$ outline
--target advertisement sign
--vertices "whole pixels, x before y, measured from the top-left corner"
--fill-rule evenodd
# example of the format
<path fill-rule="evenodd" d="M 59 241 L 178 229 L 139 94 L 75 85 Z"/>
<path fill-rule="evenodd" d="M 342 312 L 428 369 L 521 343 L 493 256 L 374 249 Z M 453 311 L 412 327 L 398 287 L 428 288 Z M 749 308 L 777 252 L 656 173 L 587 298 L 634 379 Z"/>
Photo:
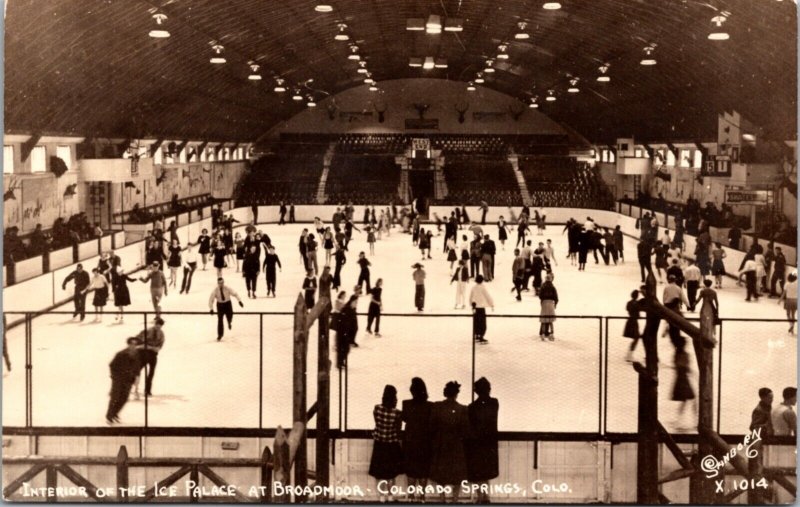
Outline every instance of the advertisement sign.
<path fill-rule="evenodd" d="M 768 205 L 769 195 L 769 191 L 765 190 L 739 190 L 727 189 L 725 194 L 726 202 L 729 204 L 741 204 L 764 205 Z"/>

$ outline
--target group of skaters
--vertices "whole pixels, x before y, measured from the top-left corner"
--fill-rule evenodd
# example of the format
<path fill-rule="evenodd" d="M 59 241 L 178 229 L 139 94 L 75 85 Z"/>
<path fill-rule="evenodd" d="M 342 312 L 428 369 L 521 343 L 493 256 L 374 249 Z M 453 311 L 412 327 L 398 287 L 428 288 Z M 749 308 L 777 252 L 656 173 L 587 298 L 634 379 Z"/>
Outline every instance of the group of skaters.
<path fill-rule="evenodd" d="M 499 402 L 491 396 L 491 383 L 483 377 L 474 382 L 475 401 L 466 406 L 457 401 L 461 387 L 457 381 L 448 381 L 443 390 L 444 401 L 430 402 L 425 382 L 420 377 L 414 377 L 410 387 L 411 398 L 403 401 L 399 409 L 397 389 L 391 385 L 385 386 L 380 404 L 375 406 L 373 412 L 375 427 L 373 434 L 374 443 L 368 473 L 376 479 L 381 502 L 389 501 L 426 502 L 457 502 L 460 494 L 476 493 L 476 503 L 489 503 L 489 481 L 499 476 L 498 431 Z M 407 478 L 407 487 L 397 487 L 394 480 L 403 473 Z M 434 482 L 438 487 L 434 488 L 428 481 Z"/>
<path fill-rule="evenodd" d="M 570 218 L 565 225 L 562 234 L 566 233 L 568 240 L 568 257 L 573 265 L 577 265 L 579 271 L 584 271 L 590 251 L 593 256 L 596 265 L 602 258 L 604 264 L 609 266 L 612 261 L 615 266 L 620 262 L 624 262 L 624 250 L 623 235 L 619 225 L 612 230 L 606 227 L 600 227 L 591 217 L 587 217 L 585 222 L 581 223 L 574 218 Z M 598 258 L 598 251 L 601 257 Z"/>

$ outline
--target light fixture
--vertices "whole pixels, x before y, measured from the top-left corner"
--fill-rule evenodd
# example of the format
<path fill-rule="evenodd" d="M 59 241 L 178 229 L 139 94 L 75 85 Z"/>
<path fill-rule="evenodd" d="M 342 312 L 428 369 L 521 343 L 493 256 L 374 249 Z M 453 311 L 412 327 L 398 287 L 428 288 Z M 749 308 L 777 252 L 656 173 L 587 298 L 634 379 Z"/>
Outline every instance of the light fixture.
<path fill-rule="evenodd" d="M 369 87 L 369 91 L 376 92 L 374 91 L 378 91 L 378 87 L 374 84 Z"/>
<path fill-rule="evenodd" d="M 435 68 L 448 68 L 448 64 L 446 59 L 437 58 L 433 61 L 435 62 L 434 64 Z"/>
<path fill-rule="evenodd" d="M 726 30 L 723 29 L 722 26 L 725 22 L 729 13 L 724 11 L 719 14 L 711 19 L 712 26 L 711 31 L 708 36 L 708 40 L 715 40 L 717 41 L 728 40 L 730 37 Z"/>
<path fill-rule="evenodd" d="M 530 38 L 530 36 L 525 30 L 527 26 L 527 23 L 522 21 L 517 24 L 517 25 L 519 29 L 519 32 L 515 34 L 515 39 L 520 40 L 526 40 Z"/>
<path fill-rule="evenodd" d="M 507 44 L 502 44 L 498 46 L 498 52 L 499 52 L 496 58 L 499 59 L 509 59 L 509 57 L 508 53 L 506 53 L 507 48 Z"/>
<path fill-rule="evenodd" d="M 166 38 L 170 37 L 170 33 L 165 29 L 158 28 L 150 31 L 149 36 L 153 38 Z M 156 12 L 158 13 L 153 14 L 153 18 L 155 19 L 158 26 L 161 26 L 167 18 L 165 14 Z"/>
<path fill-rule="evenodd" d="M 317 106 L 312 96 L 310 94 L 307 98 L 307 107 L 312 108 Z"/>
<path fill-rule="evenodd" d="M 485 73 L 494 73 L 495 69 L 493 68 L 494 60 L 490 59 L 486 60 L 486 67 L 484 70 Z"/>
<path fill-rule="evenodd" d="M 282 85 L 284 85 L 284 80 L 281 78 L 276 78 L 276 86 L 274 87 L 274 91 L 278 93 L 282 93 L 286 91 L 286 88 Z"/>
<path fill-rule="evenodd" d="M 531 103 L 529 104 L 529 108 L 536 109 L 539 107 L 538 102 L 538 97 L 532 97 L 531 99 Z"/>
<path fill-rule="evenodd" d="M 545 2 L 542 7 L 547 10 L 558 10 L 562 7 L 560 3 L 558 2 Z"/>
<path fill-rule="evenodd" d="M 425 31 L 425 20 L 421 18 L 412 18 L 407 20 L 406 29 L 410 31 Z"/>
<path fill-rule="evenodd" d="M 657 61 L 653 58 L 651 56 L 654 51 L 656 47 L 656 43 L 651 43 L 650 45 L 646 46 L 643 50 L 647 56 L 640 61 L 641 65 L 649 66 L 656 65 Z"/>
<path fill-rule="evenodd" d="M 249 80 L 258 81 L 256 80 L 261 80 L 262 78 L 260 74 L 258 74 L 260 67 L 259 65 L 252 62 L 249 62 L 250 70 L 251 68 L 251 73 L 248 77 Z"/>
<path fill-rule="evenodd" d="M 478 72 L 474 81 L 474 82 L 479 84 L 483 84 L 485 81 L 483 77 L 483 73 L 482 72 Z"/>
<path fill-rule="evenodd" d="M 556 97 L 554 95 L 554 90 L 550 89 L 549 91 L 548 89 L 548 96 L 546 97 L 546 101 L 551 102 L 552 102 L 556 101 Z"/>
<path fill-rule="evenodd" d="M 440 15 L 431 14 L 428 19 L 425 25 L 425 29 L 426 33 L 431 34 L 437 34 L 441 33 L 442 29 L 442 24 Z"/>
<path fill-rule="evenodd" d="M 749 142 L 753 142 L 756 140 L 756 136 L 752 134 L 747 133 L 743 133 L 745 134 L 742 134 L 742 139 Z"/>
<path fill-rule="evenodd" d="M 301 101 L 303 100 L 303 96 L 300 94 L 300 90 L 298 89 L 296 89 L 292 98 L 295 101 Z"/>
<path fill-rule="evenodd" d="M 429 56 L 425 57 L 423 65 L 422 64 L 423 69 L 428 70 L 433 69 L 435 65 L 434 58 Z"/>
<path fill-rule="evenodd" d="M 359 61 L 358 64 L 359 64 L 359 68 L 357 70 L 358 73 L 362 74 L 366 74 L 369 72 L 366 68 L 367 61 Z"/>
<path fill-rule="evenodd" d="M 212 43 L 212 50 L 217 54 L 210 59 L 210 63 L 215 64 L 222 64 L 226 63 L 226 59 L 220 55 L 224 49 L 223 45 Z"/>
<path fill-rule="evenodd" d="M 348 57 L 349 60 L 353 60 L 358 61 L 360 60 L 360 56 L 358 54 L 358 50 L 359 50 L 358 46 L 354 45 L 350 45 L 351 53 Z"/>
<path fill-rule="evenodd" d="M 463 32 L 463 20 L 460 18 L 448 18 L 445 23 L 444 31 L 449 32 Z"/>
<path fill-rule="evenodd" d="M 571 86 L 568 88 L 568 92 L 571 93 L 577 93 L 580 91 L 577 87 L 578 81 L 579 83 L 579 78 L 572 78 L 570 81 Z"/>
<path fill-rule="evenodd" d="M 610 66 L 608 63 L 605 63 L 599 67 L 600 74 L 597 78 L 598 83 L 599 82 L 609 82 L 611 77 L 606 74 Z"/>
<path fill-rule="evenodd" d="M 474 82 L 469 82 L 466 90 L 471 92 L 476 90 L 476 88 L 473 83 Z"/>
<path fill-rule="evenodd" d="M 333 11 L 333 7 L 331 5 L 327 4 L 317 4 L 314 10 L 317 12 L 327 13 Z"/>
<path fill-rule="evenodd" d="M 346 27 L 347 29 L 347 25 L 343 23 L 340 23 L 337 25 L 339 29 L 339 33 L 336 34 L 334 38 L 337 41 L 345 41 L 349 40 L 349 37 L 345 32 Z"/>
<path fill-rule="evenodd" d="M 367 84 L 374 84 L 375 82 L 368 73 L 367 78 L 364 79 L 364 83 Z"/>
<path fill-rule="evenodd" d="M 423 65 L 423 59 L 419 57 L 411 57 L 409 60 L 409 66 L 412 67 L 422 67 Z"/>

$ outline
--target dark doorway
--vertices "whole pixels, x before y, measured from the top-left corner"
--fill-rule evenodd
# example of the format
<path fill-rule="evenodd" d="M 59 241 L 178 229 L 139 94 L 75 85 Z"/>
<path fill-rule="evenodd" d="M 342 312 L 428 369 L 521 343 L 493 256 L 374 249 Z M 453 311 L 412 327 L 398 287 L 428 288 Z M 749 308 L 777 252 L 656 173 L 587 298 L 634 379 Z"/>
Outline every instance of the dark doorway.
<path fill-rule="evenodd" d="M 428 204 L 434 197 L 434 172 L 429 170 L 411 170 L 409 173 L 409 183 L 412 199 L 417 199 L 417 211 L 423 213 L 427 211 Z"/>

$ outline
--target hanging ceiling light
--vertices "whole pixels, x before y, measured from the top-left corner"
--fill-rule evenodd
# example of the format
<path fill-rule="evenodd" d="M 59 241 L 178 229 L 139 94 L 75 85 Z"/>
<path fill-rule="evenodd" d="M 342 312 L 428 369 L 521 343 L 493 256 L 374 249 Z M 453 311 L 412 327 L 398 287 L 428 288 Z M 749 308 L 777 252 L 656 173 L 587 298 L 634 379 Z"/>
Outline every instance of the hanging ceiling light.
<path fill-rule="evenodd" d="M 410 57 L 409 60 L 409 66 L 412 67 L 422 67 L 423 65 L 423 59 L 419 57 Z"/>
<path fill-rule="evenodd" d="M 422 66 L 424 70 L 428 70 L 433 69 L 435 65 L 434 58 L 429 56 L 425 58 Z"/>
<path fill-rule="evenodd" d="M 250 70 L 251 68 L 251 73 L 248 77 L 249 80 L 258 81 L 256 80 L 261 80 L 262 78 L 260 74 L 258 74 L 260 67 L 259 65 L 254 63 L 255 62 L 249 62 Z"/>
<path fill-rule="evenodd" d="M 555 90 L 552 89 L 548 90 L 548 96 L 546 97 L 546 101 L 551 102 L 552 102 L 556 101 L 556 97 L 554 95 L 554 91 Z"/>
<path fill-rule="evenodd" d="M 407 24 L 406 29 L 410 31 L 425 31 L 425 20 L 422 18 L 412 18 L 407 20 Z"/>
<path fill-rule="evenodd" d="M 571 93 L 577 93 L 580 91 L 577 85 L 579 81 L 579 78 L 572 78 L 570 81 L 571 86 L 568 88 L 568 92 Z"/>
<path fill-rule="evenodd" d="M 470 81 L 466 89 L 471 92 L 476 90 L 476 88 L 473 83 L 473 82 Z"/>
<path fill-rule="evenodd" d="M 149 32 L 149 36 L 153 38 L 166 38 L 170 37 L 170 33 L 166 29 L 158 28 L 159 29 L 154 29 Z M 156 12 L 153 17 L 160 28 L 165 20 L 166 22 L 167 16 L 162 13 Z"/>
<path fill-rule="evenodd" d="M 307 98 L 307 107 L 312 108 L 317 106 L 317 105 L 314 100 L 314 99 L 310 94 Z"/>
<path fill-rule="evenodd" d="M 280 78 L 276 78 L 276 86 L 274 87 L 274 91 L 278 93 L 282 93 L 286 91 L 286 88 L 282 85 L 284 85 L 284 79 Z"/>
<path fill-rule="evenodd" d="M 369 92 L 370 91 L 374 92 L 379 90 L 376 84 L 372 84 L 369 88 Z"/>
<path fill-rule="evenodd" d="M 369 72 L 366 68 L 367 61 L 359 61 L 358 63 L 359 67 L 357 70 L 358 73 L 362 74 L 366 74 Z"/>
<path fill-rule="evenodd" d="M 438 15 L 431 14 L 428 19 L 425 25 L 425 29 L 426 33 L 431 34 L 440 34 L 442 31 L 442 26 L 441 17 Z"/>
<path fill-rule="evenodd" d="M 215 64 L 222 64 L 226 63 L 226 59 L 220 55 L 224 49 L 223 45 L 217 44 L 212 42 L 212 50 L 217 54 L 210 59 L 210 63 Z"/>
<path fill-rule="evenodd" d="M 656 47 L 656 43 L 652 43 L 643 49 L 646 55 L 640 62 L 641 65 L 649 66 L 656 65 L 656 59 L 651 57 Z"/>
<path fill-rule="evenodd" d="M 367 74 L 367 76 L 364 80 L 364 83 L 367 84 L 372 84 L 376 82 L 371 78 L 371 74 Z"/>
<path fill-rule="evenodd" d="M 530 38 L 530 36 L 525 30 L 527 26 L 526 22 L 521 21 L 517 25 L 520 31 L 516 33 L 514 37 L 518 40 L 526 40 Z"/>
<path fill-rule="evenodd" d="M 498 54 L 496 58 L 499 59 L 509 59 L 509 55 L 506 51 L 508 46 L 506 44 L 502 44 L 498 46 Z"/>
<path fill-rule="evenodd" d="M 530 98 L 532 99 L 529 105 L 529 108 L 536 109 L 539 107 L 538 102 L 538 96 Z"/>
<path fill-rule="evenodd" d="M 558 2 L 545 2 L 542 7 L 543 9 L 548 10 L 558 10 L 562 7 L 560 3 Z"/>
<path fill-rule="evenodd" d="M 474 81 L 474 82 L 479 84 L 483 84 L 485 81 L 483 77 L 483 73 L 482 72 L 478 72 Z"/>
<path fill-rule="evenodd" d="M 333 11 L 333 7 L 331 5 L 327 4 L 317 4 L 314 10 L 317 12 L 328 13 Z"/>
<path fill-rule="evenodd" d="M 715 40 L 717 41 L 728 40 L 730 37 L 727 31 L 721 27 L 726 22 L 727 18 L 730 13 L 723 11 L 716 16 L 714 16 L 711 20 L 712 27 L 708 37 L 709 40 Z"/>
<path fill-rule="evenodd" d="M 345 41 L 349 40 L 349 36 L 345 32 L 347 25 L 343 23 L 340 23 L 337 25 L 339 29 L 339 33 L 336 34 L 334 38 L 337 41 Z"/>
<path fill-rule="evenodd" d="M 433 61 L 435 62 L 434 64 L 435 68 L 448 68 L 448 64 L 446 59 L 438 58 L 437 58 Z"/>
<path fill-rule="evenodd" d="M 358 54 L 358 46 L 354 45 L 350 45 L 351 53 L 349 56 L 348 54 L 348 59 L 357 61 L 360 60 L 360 56 Z"/>
<path fill-rule="evenodd" d="M 302 95 L 301 96 L 300 91 L 299 89 L 295 89 L 294 94 L 292 98 L 295 101 L 301 101 L 304 99 Z"/>
<path fill-rule="evenodd" d="M 490 59 L 486 60 L 486 67 L 484 70 L 485 73 L 494 73 L 495 69 L 493 68 L 494 60 Z"/>
<path fill-rule="evenodd" d="M 459 18 L 448 18 L 445 24 L 444 31 L 449 32 L 463 32 L 463 19 Z"/>
<path fill-rule="evenodd" d="M 611 77 L 606 74 L 610 66 L 608 63 L 605 63 L 599 67 L 600 74 L 597 78 L 598 83 L 599 82 L 609 82 Z"/>

